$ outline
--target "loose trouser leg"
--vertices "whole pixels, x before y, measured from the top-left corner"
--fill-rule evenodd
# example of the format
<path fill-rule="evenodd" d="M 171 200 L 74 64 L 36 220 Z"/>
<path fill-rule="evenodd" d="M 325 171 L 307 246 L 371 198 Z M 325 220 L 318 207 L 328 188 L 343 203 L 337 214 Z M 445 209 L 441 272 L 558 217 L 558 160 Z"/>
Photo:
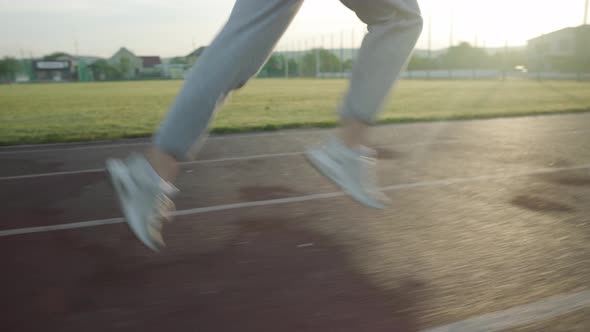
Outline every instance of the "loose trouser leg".
<path fill-rule="evenodd" d="M 340 108 L 341 118 L 358 120 L 368 124 L 373 123 L 383 106 L 384 102 L 410 55 L 422 30 L 423 23 L 418 5 L 416 0 L 341 0 L 343 4 L 355 11 L 357 15 L 368 27 L 368 34 L 364 37 L 358 57 L 353 69 L 350 85 Z"/>
<path fill-rule="evenodd" d="M 201 56 L 190 72 L 179 94 L 175 100 L 155 138 L 155 145 L 161 150 L 172 155 L 178 160 L 189 160 L 194 158 L 199 147 L 200 138 L 206 133 L 211 117 L 230 92 L 242 86 L 259 71 L 262 65 L 267 61 L 270 54 L 300 8 L 303 0 L 238 0 L 225 26 Z"/>

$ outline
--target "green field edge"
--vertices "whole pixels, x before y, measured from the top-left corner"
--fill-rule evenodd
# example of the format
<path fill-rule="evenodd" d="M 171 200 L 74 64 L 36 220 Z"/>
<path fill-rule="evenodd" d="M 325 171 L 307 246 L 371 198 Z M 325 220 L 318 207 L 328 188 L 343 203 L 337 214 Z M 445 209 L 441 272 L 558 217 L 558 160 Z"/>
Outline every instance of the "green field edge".
<path fill-rule="evenodd" d="M 377 122 L 378 125 L 431 122 L 457 121 L 480 120 L 504 118 L 527 117 L 575 114 L 584 113 L 590 113 L 590 108 L 584 108 L 582 109 L 575 109 L 544 111 L 528 111 L 504 113 L 460 115 L 444 116 L 435 116 L 426 118 L 414 117 L 390 118 L 382 119 Z M 146 131 L 132 134 L 100 135 L 86 135 L 82 134 L 74 136 L 59 137 L 57 133 L 50 134 L 51 137 L 19 138 L 18 141 L 14 140 L 4 140 L 0 139 L 0 146 L 15 146 L 27 144 L 42 144 L 91 142 L 95 141 L 138 138 L 144 138 L 152 136 L 153 132 Z M 249 133 L 276 131 L 284 129 L 309 129 L 334 128 L 339 123 L 335 120 L 329 121 L 305 122 L 295 122 L 283 124 L 273 124 L 235 127 L 213 126 L 209 133 L 216 134 Z"/>

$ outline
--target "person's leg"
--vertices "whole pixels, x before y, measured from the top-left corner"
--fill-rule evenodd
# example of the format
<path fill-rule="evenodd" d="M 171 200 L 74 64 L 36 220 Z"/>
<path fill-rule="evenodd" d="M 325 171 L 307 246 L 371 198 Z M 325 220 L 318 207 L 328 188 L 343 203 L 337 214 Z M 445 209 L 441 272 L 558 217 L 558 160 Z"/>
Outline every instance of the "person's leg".
<path fill-rule="evenodd" d="M 173 181 L 178 171 L 177 161 L 193 159 L 196 154 L 214 111 L 220 106 L 231 91 L 241 87 L 254 75 L 258 72 L 299 9 L 304 0 L 238 0 L 226 25 L 220 33 L 197 61 L 162 125 L 153 145 L 147 153 L 148 159 L 156 171 L 167 181 Z"/>
<path fill-rule="evenodd" d="M 168 214 L 174 206 L 168 197 L 178 191 L 171 183 L 175 180 L 178 172 L 178 162 L 193 159 L 208 127 L 211 117 L 230 92 L 242 86 L 257 73 L 267 59 L 302 4 L 303 0 L 237 0 L 229 19 L 225 26 L 197 61 L 190 73 L 181 91 L 175 100 L 145 156 L 135 155 L 125 161 L 110 159 L 107 163 L 107 169 L 110 174 L 128 224 L 137 237 L 149 248 L 157 251 L 163 244 L 160 220 Z"/>
<path fill-rule="evenodd" d="M 354 11 L 361 20 L 367 24 L 369 33 L 364 38 L 357 61 L 354 65 L 350 86 L 340 108 L 341 126 L 338 137 L 332 138 L 322 147 L 310 149 L 306 152 L 307 158 L 319 171 L 332 180 L 358 201 L 370 207 L 381 208 L 386 199 L 377 189 L 374 152 L 366 147 L 368 130 L 382 108 L 386 98 L 415 45 L 422 28 L 422 21 L 419 8 L 416 0 L 340 0 L 348 7 Z"/>
<path fill-rule="evenodd" d="M 367 144 L 367 130 L 381 110 L 388 94 L 408 59 L 422 30 L 423 23 L 417 0 L 376 0 L 372 1 L 358 0 L 341 0 L 343 4 L 352 9 L 363 22 L 367 24 L 369 30 L 362 43 L 357 61 L 354 65 L 349 89 L 341 106 L 340 112 L 342 125 L 341 138 L 345 144 L 352 148 Z"/>

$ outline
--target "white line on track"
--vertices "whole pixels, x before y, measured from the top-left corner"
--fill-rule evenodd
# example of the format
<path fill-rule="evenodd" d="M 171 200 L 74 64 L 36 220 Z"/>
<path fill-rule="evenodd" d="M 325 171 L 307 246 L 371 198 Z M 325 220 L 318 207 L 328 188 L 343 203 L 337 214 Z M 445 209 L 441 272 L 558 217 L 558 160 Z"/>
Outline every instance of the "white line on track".
<path fill-rule="evenodd" d="M 76 174 L 97 173 L 103 172 L 106 170 L 103 168 L 97 168 L 95 169 L 90 169 L 74 171 L 68 171 L 54 172 L 34 174 L 28 174 L 24 175 L 12 176 L 0 177 L 0 181 L 17 180 L 34 178 L 38 178 L 55 176 L 59 176 Z"/>
<path fill-rule="evenodd" d="M 55 231 L 77 229 L 81 228 L 92 227 L 115 224 L 121 223 L 124 221 L 123 218 L 112 218 L 110 219 L 104 219 L 81 222 L 61 224 L 54 225 L 48 226 L 32 227 L 0 231 L 0 237 L 12 236 L 17 235 L 37 233 L 50 232 Z"/>
<path fill-rule="evenodd" d="M 44 147 L 40 148 L 36 146 L 38 148 L 31 149 L 27 149 L 24 147 L 20 147 L 25 149 L 16 150 L 19 146 L 14 147 L 13 149 L 9 148 L 5 150 L 0 150 L 0 155 L 5 154 L 16 154 L 39 153 L 51 153 L 69 151 L 99 149 L 117 148 L 121 147 L 122 148 L 148 145 L 149 142 L 139 142 L 135 143 L 131 143 L 109 144 L 99 144 L 83 145 L 83 143 L 72 143 L 72 146 L 69 146 L 61 148 L 57 148 L 49 149 Z M 49 147 L 50 145 L 46 146 Z"/>
<path fill-rule="evenodd" d="M 235 157 L 230 157 L 214 159 L 190 161 L 191 162 L 182 162 L 181 165 L 192 165 L 216 163 L 259 159 L 283 157 L 294 156 L 303 154 L 303 152 L 283 152 L 285 153 L 263 154 Z M 29 174 L 0 177 L 0 181 L 16 180 L 47 177 L 94 173 L 100 173 L 106 170 L 103 168 L 96 168 L 94 169 L 79 170 Z M 381 147 L 420 146 L 426 145 L 447 144 L 462 142 L 458 140 L 441 140 L 436 142 L 425 142 L 406 144 L 382 145 L 374 146 L 378 148 Z"/>
<path fill-rule="evenodd" d="M 537 322 L 552 319 L 590 306 L 590 291 L 583 291 L 576 293 L 559 295 L 543 299 L 539 301 L 523 305 L 518 306 L 504 310 L 478 316 L 468 319 L 446 325 L 423 330 L 422 332 L 495 332 L 528 325 Z"/>
<path fill-rule="evenodd" d="M 44 144 L 34 145 L 19 145 L 0 148 L 0 154 L 15 154 L 38 153 L 45 153 L 67 151 L 85 150 L 92 149 L 121 148 L 140 146 L 145 146 L 151 143 L 151 141 L 147 140 L 146 141 L 131 143 L 110 143 L 106 141 L 102 144 L 98 141 L 67 143 Z M 252 133 L 239 134 L 213 135 L 207 137 L 207 141 L 212 140 L 221 140 L 251 138 L 274 136 L 285 136 L 298 134 L 303 135 L 311 133 L 326 133 L 326 131 L 331 129 L 319 129 L 299 130 L 292 132 L 282 132 Z M 51 147 L 54 146 L 56 148 L 48 149 L 45 147 Z M 84 145 L 82 144 L 88 143 L 88 145 Z"/>
<path fill-rule="evenodd" d="M 298 155 L 303 152 L 289 152 L 287 153 L 265 154 L 254 155 L 239 157 L 233 157 L 193 161 L 180 163 L 184 165 L 218 163 L 232 161 L 236 161 L 268 158 L 283 157 L 294 155 Z M 103 168 L 96 168 L 94 169 L 79 170 L 71 171 L 67 171 L 43 173 L 27 174 L 23 175 L 0 177 L 0 181 L 26 179 L 47 177 L 56 176 L 72 175 L 90 173 L 100 173 L 106 170 Z"/>
<path fill-rule="evenodd" d="M 525 176 L 585 169 L 590 169 L 590 164 L 559 168 L 543 168 L 526 171 L 514 172 L 507 174 L 494 174 L 463 178 L 454 178 L 428 181 L 400 184 L 382 187 L 382 191 L 395 191 L 423 187 L 445 186 L 471 182 L 504 179 Z M 269 200 L 255 201 L 195 208 L 177 211 L 172 214 L 175 216 L 180 216 L 193 215 L 212 212 L 246 208 L 295 203 L 300 202 L 318 200 L 344 196 L 344 192 L 332 192 L 330 193 L 314 194 Z M 91 227 L 121 223 L 125 220 L 121 218 L 111 218 L 109 219 L 104 219 L 45 226 L 4 230 L 0 231 L 0 237 L 36 233 Z"/>

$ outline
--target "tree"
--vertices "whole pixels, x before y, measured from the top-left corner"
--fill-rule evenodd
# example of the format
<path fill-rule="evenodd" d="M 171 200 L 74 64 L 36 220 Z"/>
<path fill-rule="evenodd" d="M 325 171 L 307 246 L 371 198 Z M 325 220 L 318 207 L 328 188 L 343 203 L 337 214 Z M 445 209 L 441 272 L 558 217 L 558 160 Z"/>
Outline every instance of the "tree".
<path fill-rule="evenodd" d="M 120 58 L 119 63 L 116 69 L 122 74 L 124 78 L 128 78 L 130 77 L 131 63 L 130 59 L 124 56 Z"/>
<path fill-rule="evenodd" d="M 515 67 L 519 65 L 525 65 L 527 62 L 526 55 L 525 51 L 518 51 L 510 50 L 508 51 L 502 51 L 497 53 L 489 59 L 490 67 L 500 70 L 505 71 L 510 71 Z"/>
<path fill-rule="evenodd" d="M 284 67 L 284 56 L 275 53 L 270 56 L 268 60 L 263 67 L 261 71 L 260 76 L 265 77 L 281 77 L 285 75 L 283 65 Z"/>
<path fill-rule="evenodd" d="M 188 65 L 189 63 L 188 59 L 185 57 L 175 57 L 170 60 L 170 64 L 177 64 L 184 65 Z"/>
<path fill-rule="evenodd" d="M 351 71 L 353 66 L 353 64 L 352 59 L 349 59 L 342 62 L 342 68 L 344 72 Z"/>
<path fill-rule="evenodd" d="M 106 77 L 108 80 L 120 80 L 124 78 L 124 73 L 121 72 L 117 66 L 111 65 L 109 64 L 107 68 L 107 72 Z"/>
<path fill-rule="evenodd" d="M 319 68 L 320 72 L 340 72 L 340 60 L 335 54 L 330 51 L 323 49 L 314 49 L 307 53 L 303 56 L 302 65 L 302 71 L 304 76 L 316 76 L 317 66 L 316 62 L 318 57 L 318 51 L 319 53 Z"/>
<path fill-rule="evenodd" d="M 102 59 L 98 60 L 89 66 L 93 74 L 93 77 L 97 80 L 104 80 L 109 79 L 108 75 L 109 73 L 109 69 L 110 65 L 109 64 L 106 60 Z"/>
<path fill-rule="evenodd" d="M 408 64 L 408 70 L 433 70 L 438 68 L 438 64 L 436 60 L 434 59 L 414 54 L 411 58 Z"/>
<path fill-rule="evenodd" d="M 124 78 L 123 74 L 120 70 L 118 64 L 112 65 L 106 60 L 100 59 L 95 62 L 89 66 L 96 80 L 119 80 Z"/>
<path fill-rule="evenodd" d="M 448 52 L 441 57 L 442 66 L 446 69 L 473 69 L 482 67 L 482 64 L 486 62 L 487 57 L 488 57 L 484 49 L 472 47 L 469 43 L 463 42 L 456 46 L 449 48 Z"/>
<path fill-rule="evenodd" d="M 299 63 L 294 59 L 289 59 L 288 64 L 290 65 L 288 66 L 289 72 L 289 76 L 293 77 L 298 76 L 299 76 Z"/>
<path fill-rule="evenodd" d="M 4 57 L 0 62 L 0 80 L 4 80 L 13 81 L 16 79 L 16 74 L 22 70 L 22 67 L 20 63 L 16 58 L 12 57 Z"/>

